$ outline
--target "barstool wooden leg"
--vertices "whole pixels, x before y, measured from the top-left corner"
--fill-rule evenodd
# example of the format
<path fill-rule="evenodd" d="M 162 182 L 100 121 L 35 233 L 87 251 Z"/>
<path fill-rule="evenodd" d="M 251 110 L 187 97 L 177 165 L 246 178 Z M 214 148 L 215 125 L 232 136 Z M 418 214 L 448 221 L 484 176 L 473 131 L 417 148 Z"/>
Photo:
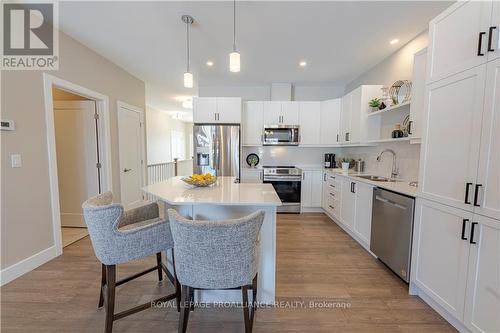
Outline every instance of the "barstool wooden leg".
<path fill-rule="evenodd" d="M 178 333 L 185 333 L 187 329 L 188 319 L 189 319 L 191 291 L 192 288 L 183 285 L 182 288 L 182 298 L 180 306 L 180 312 L 178 328 Z"/>
<path fill-rule="evenodd" d="M 161 252 L 156 253 L 157 263 L 158 277 L 159 281 L 161 281 L 163 280 L 162 267 L 162 257 Z"/>
<path fill-rule="evenodd" d="M 116 265 L 106 265 L 106 291 L 105 295 L 106 299 L 106 309 L 105 332 L 107 333 L 112 333 L 114 314 L 115 293 L 116 273 Z"/>
<path fill-rule="evenodd" d="M 252 285 L 252 311 L 250 319 L 252 328 L 253 329 L 254 318 L 255 312 L 257 309 L 257 282 L 258 276 L 256 275 L 253 280 Z"/>
<path fill-rule="evenodd" d="M 252 331 L 252 326 L 250 320 L 249 312 L 248 295 L 248 286 L 242 286 L 241 288 L 242 292 L 243 304 L 243 310 L 245 329 L 245 333 L 251 333 Z"/>
<path fill-rule="evenodd" d="M 101 271 L 101 282 L 100 295 L 99 299 L 98 308 L 100 308 L 103 306 L 104 302 L 104 300 L 103 289 L 106 283 L 106 269 L 104 264 L 102 264 Z"/>
<path fill-rule="evenodd" d="M 180 284 L 177 278 L 175 266 L 175 260 L 174 249 L 172 249 L 172 263 L 174 275 L 174 283 L 176 298 L 177 311 L 180 312 L 181 294 L 181 289 Z"/>

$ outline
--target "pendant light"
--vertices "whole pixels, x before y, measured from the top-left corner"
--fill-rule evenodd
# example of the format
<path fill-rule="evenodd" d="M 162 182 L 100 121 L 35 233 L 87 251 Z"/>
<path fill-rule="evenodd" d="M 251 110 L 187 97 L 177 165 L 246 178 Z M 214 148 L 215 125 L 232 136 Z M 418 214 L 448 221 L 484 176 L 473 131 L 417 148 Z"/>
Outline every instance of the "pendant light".
<path fill-rule="evenodd" d="M 193 17 L 189 15 L 183 15 L 181 18 L 184 23 L 186 24 L 187 42 L 187 66 L 186 71 L 184 74 L 184 87 L 187 88 L 193 88 L 193 75 L 190 70 L 190 32 L 189 28 L 190 26 L 194 21 Z"/>
<path fill-rule="evenodd" d="M 229 64 L 230 62 L 229 68 L 231 72 L 240 72 L 240 53 L 237 52 L 236 45 L 236 0 L 233 0 L 233 50 L 229 55 Z"/>

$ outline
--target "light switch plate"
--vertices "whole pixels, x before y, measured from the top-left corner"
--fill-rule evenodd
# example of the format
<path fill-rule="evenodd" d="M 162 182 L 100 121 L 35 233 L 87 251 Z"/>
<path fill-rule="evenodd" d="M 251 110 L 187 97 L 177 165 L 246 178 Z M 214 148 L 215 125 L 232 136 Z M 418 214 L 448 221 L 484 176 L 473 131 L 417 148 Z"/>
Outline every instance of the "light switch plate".
<path fill-rule="evenodd" d="M 22 167 L 22 159 L 20 154 L 11 154 L 11 164 L 12 168 L 18 168 Z"/>

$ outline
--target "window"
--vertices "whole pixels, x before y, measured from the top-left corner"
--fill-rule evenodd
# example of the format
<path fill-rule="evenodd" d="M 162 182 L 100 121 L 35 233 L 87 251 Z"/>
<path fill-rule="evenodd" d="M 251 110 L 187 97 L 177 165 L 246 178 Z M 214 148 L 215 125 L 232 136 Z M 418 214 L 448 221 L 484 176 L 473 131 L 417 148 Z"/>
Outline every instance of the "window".
<path fill-rule="evenodd" d="M 186 151 L 186 146 L 185 133 L 181 131 L 173 130 L 171 132 L 171 145 L 172 159 L 177 158 L 180 160 L 182 160 L 186 159 L 185 155 Z"/>

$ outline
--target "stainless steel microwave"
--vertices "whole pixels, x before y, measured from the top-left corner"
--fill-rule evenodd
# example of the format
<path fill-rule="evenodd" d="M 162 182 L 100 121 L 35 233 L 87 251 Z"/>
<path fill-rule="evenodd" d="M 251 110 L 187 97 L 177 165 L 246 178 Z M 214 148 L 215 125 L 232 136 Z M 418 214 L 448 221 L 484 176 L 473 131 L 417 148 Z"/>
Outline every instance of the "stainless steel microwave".
<path fill-rule="evenodd" d="M 300 141 L 299 126 L 295 125 L 264 125 L 263 141 L 263 145 L 268 146 L 274 145 L 293 146 L 299 145 Z"/>

